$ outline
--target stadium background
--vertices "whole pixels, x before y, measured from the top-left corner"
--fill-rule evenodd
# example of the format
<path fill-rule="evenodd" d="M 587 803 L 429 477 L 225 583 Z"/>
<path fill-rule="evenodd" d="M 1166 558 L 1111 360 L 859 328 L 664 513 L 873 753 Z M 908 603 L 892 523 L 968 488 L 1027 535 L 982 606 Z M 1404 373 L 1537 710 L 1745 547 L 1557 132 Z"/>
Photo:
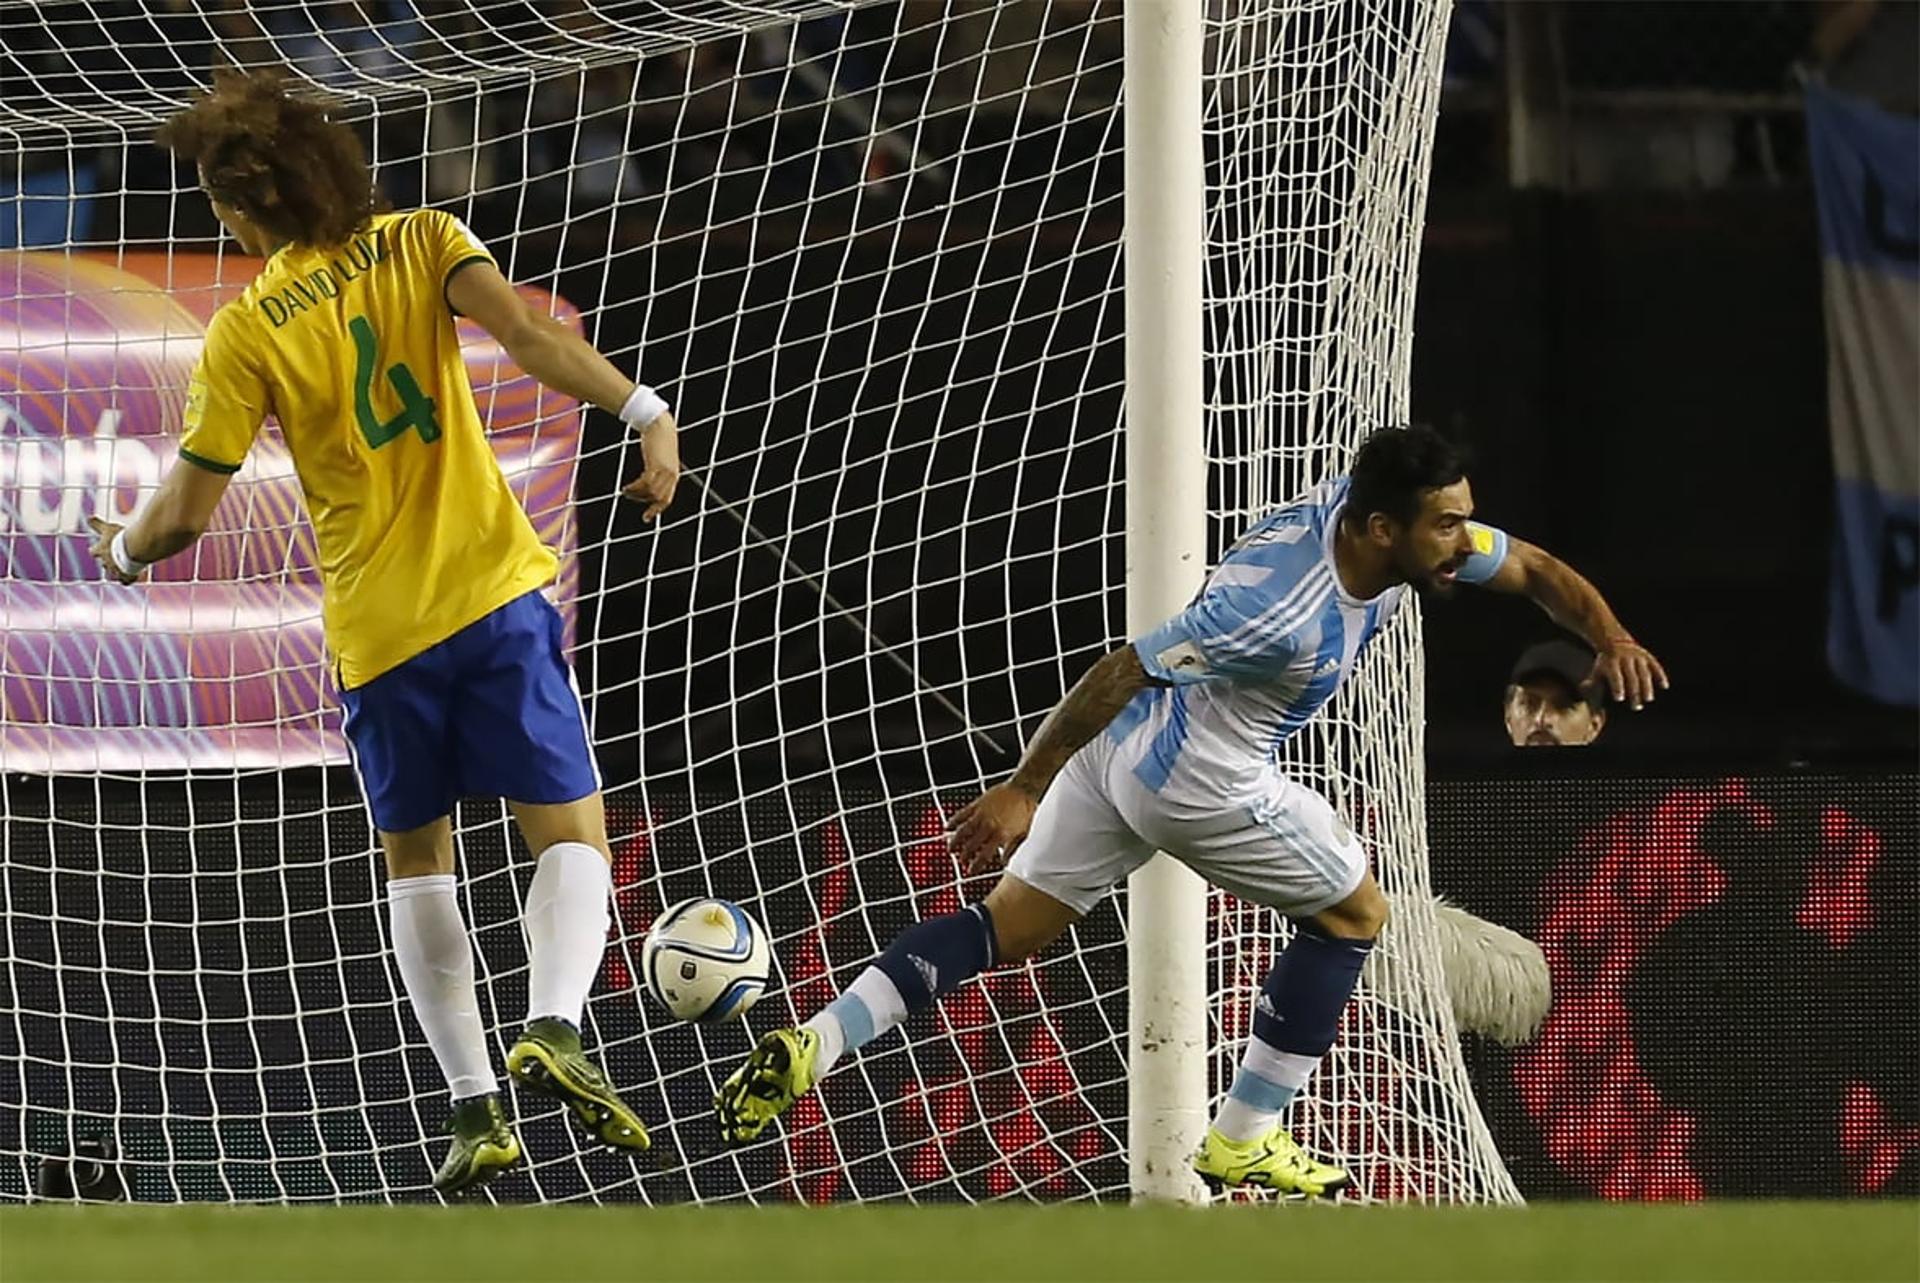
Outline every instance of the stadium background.
<path fill-rule="evenodd" d="M 1814 5 L 1550 6 L 1566 56 L 1545 96 L 1564 130 L 1552 181 L 1518 182 L 1502 63 L 1517 42 L 1541 38 L 1510 6 L 1462 4 L 1441 118 L 1418 307 L 1413 393 L 1415 411 L 1476 448 L 1476 498 L 1487 517 L 1560 553 L 1591 576 L 1675 675 L 1676 689 L 1645 717 L 1615 720 L 1601 749 L 1540 763 L 1506 749 L 1497 718 L 1500 688 L 1512 656 L 1544 627 L 1521 606 L 1477 600 L 1430 613 L 1427 640 L 1435 886 L 1475 910 L 1535 936 L 1569 904 L 1643 949 L 1613 1007 L 1597 996 L 1574 1078 L 1588 1113 L 1549 1090 L 1551 1042 L 1516 1053 L 1474 1049 L 1480 1097 L 1527 1194 L 1913 1193 L 1920 1188 L 1920 1084 L 1917 1080 L 1915 720 L 1837 685 L 1824 666 L 1831 484 L 1815 206 L 1795 72 L 1815 32 Z M 674 255 L 645 250 L 677 230 L 648 220 L 645 202 L 616 228 L 582 210 L 479 206 L 475 230 L 512 250 L 515 275 L 557 279 L 560 294 L 600 315 L 608 347 L 636 340 L 632 303 L 602 290 L 607 238 L 642 251 L 624 279 L 649 281 L 657 309 L 687 308 L 689 343 L 756 300 L 716 301 L 701 319 Z M 172 180 L 157 154 L 136 149 L 93 183 L 132 194 L 85 201 L 89 240 L 111 243 L 158 224 L 187 240 L 214 234 L 203 205 L 163 197 Z M 58 878 L 60 826 L 34 823 L 32 788 L 10 800 L 8 901 L 25 916 Z M 1021 306 L 1091 328 L 1111 264 L 1095 253 L 1033 269 Z M 719 720 L 673 738 L 600 731 L 633 755 L 604 762 L 612 783 L 714 757 L 731 729 Z M 641 582 L 634 543 L 587 548 L 584 580 L 624 585 L 589 607 L 618 612 L 624 592 L 690 592 L 670 571 Z M 1055 575 L 1034 532 L 1009 529 L 1011 610 L 1050 599 Z M 860 240 L 796 258 L 793 285 L 878 276 L 885 255 Z M 1109 602 L 1018 645 L 1088 661 L 1118 610 Z M 796 560 L 818 563 L 832 486 L 795 486 L 788 511 Z M 765 681 L 762 707 L 736 713 L 818 725 L 837 692 Z M 47 929 L 12 941 L 16 1001 L 28 1009 L 41 962 L 86 948 Z M 1062 385 L 1118 386 L 1120 346 L 1089 342 L 1100 371 L 1053 371 L 995 395 L 1040 398 Z M 1070 174 L 1050 199 L 1084 205 L 1118 251 L 1118 190 L 1074 189 Z M 917 747 L 918 725 L 854 720 L 833 725 L 878 736 L 876 766 Z M 153 795 L 86 791 L 127 818 L 187 807 L 179 785 Z M 586 470 L 578 483 L 583 527 L 606 529 L 614 477 Z M 742 550 L 743 595 L 763 594 L 776 626 L 778 565 Z M 1054 164 L 984 117 L 968 146 L 1003 147 L 1019 167 Z M 694 524 L 667 524 L 652 564 L 675 566 L 692 547 Z M 434 199 L 425 172 L 382 172 L 397 203 Z M 1101 557 L 1107 505 L 1088 503 L 1077 557 Z M 698 466 L 702 386 L 675 387 Z M 731 663 L 776 678 L 774 651 L 734 641 Z M 1584 958 L 1573 948 L 1555 954 L 1559 992 L 1578 993 Z M 9 1047 L 22 1100 L 44 1102 L 69 1088 L 34 1082 Z M 648 349 L 649 368 L 712 367 L 694 351 Z M 762 216 L 760 237 L 799 239 L 798 214 Z M 820 134 L 806 121 L 756 142 L 771 151 Z M 1051 667 L 1034 665 L 1019 705 L 1044 704 Z M 753 84 L 749 66 L 713 69 L 714 93 Z M 282 800 L 340 787 L 302 777 L 275 785 Z M 1660 931 L 1645 926 L 1666 895 L 1690 906 Z M 1632 1081 L 1605 1050 L 1623 1038 L 1639 1049 Z M 755 751 L 825 759 L 803 736 Z M 761 199 L 714 180 L 714 209 Z M 586 664 L 632 668 L 638 658 L 611 646 Z M 170 856 L 203 869 L 220 853 L 202 845 Z M 790 181 L 802 199 L 812 158 L 796 151 Z M 1645 1119 L 1683 1115 L 1694 1131 L 1647 1130 Z M 718 467 L 707 480 L 721 496 L 746 480 Z M 977 266 L 959 254 L 939 267 L 963 280 Z M 1083 1081 L 1112 1081 L 1112 1067 L 1075 1066 Z M 896 276 L 884 288 L 927 291 L 933 282 Z M 24 1189 L 25 1170 L 0 1172 L 4 1193 Z M 18 173 L 22 189 L 46 191 L 46 174 Z M 786 462 L 776 437 L 758 467 Z M 1794 1152 L 1791 1168 L 1755 1157 Z M 272 1057 L 271 1030 L 249 1035 Z M 544 108 L 559 123 L 576 103 Z"/>

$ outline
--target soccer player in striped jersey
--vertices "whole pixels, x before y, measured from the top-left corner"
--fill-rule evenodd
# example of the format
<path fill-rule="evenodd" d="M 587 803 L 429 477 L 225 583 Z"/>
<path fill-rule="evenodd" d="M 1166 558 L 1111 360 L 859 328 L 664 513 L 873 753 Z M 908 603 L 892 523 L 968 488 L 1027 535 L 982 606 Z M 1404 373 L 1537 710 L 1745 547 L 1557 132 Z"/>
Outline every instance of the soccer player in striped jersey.
<path fill-rule="evenodd" d="M 212 318 L 188 393 L 180 461 L 126 529 L 95 520 L 95 552 L 111 576 L 133 584 L 150 564 L 185 550 L 202 533 L 267 414 L 274 415 L 296 466 L 319 549 L 325 631 L 356 764 L 385 856 L 394 949 L 409 999 L 453 1095 L 450 1149 L 433 1182 L 448 1194 L 487 1180 L 520 1161 L 520 1146 L 502 1108 L 476 1001 L 471 943 L 457 902 L 450 814 L 460 796 L 504 796 L 537 863 L 524 914 L 530 948 L 529 1021 L 507 1056 L 507 1071 L 526 1088 L 559 1099 L 597 1140 L 632 1151 L 648 1146 L 646 1129 L 581 1046 L 578 1028 L 609 930 L 610 864 L 599 778 L 562 641 L 562 619 L 541 593 L 558 568 L 513 495 L 487 442 L 456 333 L 456 314 L 479 322 L 518 367 L 547 386 L 616 414 L 640 434 L 645 470 L 625 491 L 651 520 L 671 502 L 679 475 L 677 424 L 662 398 L 624 375 L 571 330 L 527 305 L 462 221 L 439 211 L 379 212 L 358 139 L 315 103 L 291 98 L 273 76 L 221 73 L 212 92 L 166 122 L 158 141 L 194 164 L 216 215 L 245 251 L 266 258 L 256 281 Z"/>
<path fill-rule="evenodd" d="M 1291 916 L 1298 929 L 1265 981 L 1241 1067 L 1193 1163 L 1213 1186 L 1257 1186 L 1309 1196 L 1333 1195 L 1351 1182 L 1345 1170 L 1307 1155 L 1282 1124 L 1285 1111 L 1334 1041 L 1339 1018 L 1389 910 L 1359 840 L 1324 798 L 1277 769 L 1277 748 L 1321 710 L 1413 588 L 1444 595 L 1461 582 L 1528 596 L 1597 652 L 1592 680 L 1639 709 L 1668 681 L 1658 661 L 1625 631 L 1588 581 L 1544 551 L 1475 521 L 1462 456 L 1429 429 L 1381 430 L 1363 443 L 1349 472 L 1255 525 L 1229 552 L 1185 612 L 1094 663 L 1040 728 L 1013 775 L 954 815 L 950 842 L 970 872 L 1007 868 L 985 901 L 909 928 L 839 997 L 799 1028 L 769 1032 L 715 1098 L 722 1134 L 735 1143 L 751 1140 L 843 1057 L 994 963 L 1019 960 L 1045 947 L 1158 849 L 1170 853 L 1228 892 Z"/>

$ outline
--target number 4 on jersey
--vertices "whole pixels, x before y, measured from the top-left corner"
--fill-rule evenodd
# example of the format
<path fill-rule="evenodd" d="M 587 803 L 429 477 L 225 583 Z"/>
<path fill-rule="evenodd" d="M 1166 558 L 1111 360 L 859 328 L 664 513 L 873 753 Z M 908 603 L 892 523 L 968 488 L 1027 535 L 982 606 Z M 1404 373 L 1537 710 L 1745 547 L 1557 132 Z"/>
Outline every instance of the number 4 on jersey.
<path fill-rule="evenodd" d="M 358 426 L 371 448 L 379 449 L 411 429 L 417 429 L 423 442 L 433 443 L 442 435 L 435 414 L 435 402 L 424 393 L 406 363 L 396 363 L 387 369 L 386 376 L 402 403 L 399 413 L 385 422 L 380 421 L 373 409 L 372 392 L 378 361 L 378 348 L 373 328 L 365 315 L 350 318 L 348 327 L 354 342 L 356 353 L 354 406 Z"/>

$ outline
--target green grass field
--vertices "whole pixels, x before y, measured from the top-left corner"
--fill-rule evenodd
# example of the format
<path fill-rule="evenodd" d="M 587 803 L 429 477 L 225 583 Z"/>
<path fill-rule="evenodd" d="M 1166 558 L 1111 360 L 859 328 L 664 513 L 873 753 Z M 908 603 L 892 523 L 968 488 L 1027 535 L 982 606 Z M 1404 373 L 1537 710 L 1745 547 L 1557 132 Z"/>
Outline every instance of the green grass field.
<path fill-rule="evenodd" d="M 43 1206 L 0 1210 L 0 1280 L 307 1281 L 459 1280 L 463 1283 L 590 1283 L 595 1280 L 966 1280 L 1257 1280 L 1649 1280 L 1914 1280 L 1920 1276 L 1920 1204 L 1908 1203 L 1729 1203 L 1689 1206 L 1547 1205 L 1524 1209 L 1249 1207 L 1209 1209 L 1062 1206 L 648 1209 L 542 1208 L 149 1208 Z"/>

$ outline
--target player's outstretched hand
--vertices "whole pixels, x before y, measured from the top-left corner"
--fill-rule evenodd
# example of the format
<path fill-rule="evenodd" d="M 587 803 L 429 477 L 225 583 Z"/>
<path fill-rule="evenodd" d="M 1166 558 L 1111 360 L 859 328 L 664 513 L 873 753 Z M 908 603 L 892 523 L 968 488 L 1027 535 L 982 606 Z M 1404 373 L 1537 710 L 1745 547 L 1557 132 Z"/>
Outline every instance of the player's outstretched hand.
<path fill-rule="evenodd" d="M 1603 683 L 1614 702 L 1629 702 L 1636 712 L 1655 699 L 1656 690 L 1669 689 L 1669 680 L 1662 665 L 1652 653 L 1630 638 L 1622 638 L 1611 643 L 1598 653 L 1588 685 Z"/>
<path fill-rule="evenodd" d="M 988 790 L 949 819 L 949 849 L 957 855 L 965 872 L 970 875 L 1001 868 L 1027 835 L 1038 802 L 1028 791 L 1005 782 Z"/>
<path fill-rule="evenodd" d="M 91 554 L 103 565 L 108 577 L 122 584 L 131 584 L 137 582 L 139 575 L 130 576 L 124 575 L 112 556 L 111 545 L 123 526 L 93 516 L 88 519 L 96 538 L 90 549 Z"/>
<path fill-rule="evenodd" d="M 640 476 L 622 489 L 623 496 L 644 505 L 643 520 L 655 520 L 672 502 L 681 472 L 677 438 L 677 426 L 670 413 L 663 413 L 645 428 L 641 438 L 645 467 Z"/>

